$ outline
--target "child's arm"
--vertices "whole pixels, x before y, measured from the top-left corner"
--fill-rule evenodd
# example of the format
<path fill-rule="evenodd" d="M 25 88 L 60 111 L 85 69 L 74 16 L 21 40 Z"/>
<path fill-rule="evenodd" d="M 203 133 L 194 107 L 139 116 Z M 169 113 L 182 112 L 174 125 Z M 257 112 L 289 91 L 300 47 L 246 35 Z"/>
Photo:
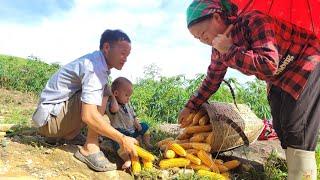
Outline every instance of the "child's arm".
<path fill-rule="evenodd" d="M 140 122 L 138 119 L 138 118 L 135 117 L 134 120 L 134 124 L 135 128 L 139 131 L 143 130 L 142 129 Z"/>
<path fill-rule="evenodd" d="M 111 113 L 115 113 L 119 111 L 119 106 L 116 99 L 114 95 L 112 95 L 109 97 L 110 99 L 109 109 Z"/>

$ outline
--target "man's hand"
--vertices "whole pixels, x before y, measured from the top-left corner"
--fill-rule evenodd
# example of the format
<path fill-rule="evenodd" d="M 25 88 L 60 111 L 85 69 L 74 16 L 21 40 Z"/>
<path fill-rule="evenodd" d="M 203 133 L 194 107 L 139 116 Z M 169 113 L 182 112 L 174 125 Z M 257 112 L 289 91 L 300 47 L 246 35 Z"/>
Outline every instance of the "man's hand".
<path fill-rule="evenodd" d="M 189 109 L 191 108 L 184 107 L 180 113 L 178 118 L 179 122 L 181 124 L 182 128 L 186 122 L 187 123 L 186 121 L 188 117 L 193 110 Z"/>
<path fill-rule="evenodd" d="M 126 151 L 130 156 L 131 157 L 136 157 L 137 155 L 137 153 L 135 149 L 134 144 L 138 144 L 138 141 L 134 138 L 127 136 L 123 135 L 120 141 L 121 141 L 121 144 L 125 153 Z"/>
<path fill-rule="evenodd" d="M 228 52 L 229 48 L 233 45 L 233 41 L 231 37 L 229 36 L 227 36 L 223 34 L 219 34 L 213 39 L 212 43 L 212 47 L 214 48 L 222 54 L 224 54 Z"/>

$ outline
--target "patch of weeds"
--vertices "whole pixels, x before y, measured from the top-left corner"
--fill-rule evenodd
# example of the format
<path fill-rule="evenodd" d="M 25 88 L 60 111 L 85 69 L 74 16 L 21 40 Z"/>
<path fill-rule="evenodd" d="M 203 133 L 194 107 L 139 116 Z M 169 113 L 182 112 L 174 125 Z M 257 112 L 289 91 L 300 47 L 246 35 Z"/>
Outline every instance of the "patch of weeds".
<path fill-rule="evenodd" d="M 161 175 L 161 170 L 155 169 L 157 168 L 153 168 L 148 170 L 142 169 L 140 173 L 137 177 L 137 179 L 150 180 L 155 180 L 160 179 Z"/>
<path fill-rule="evenodd" d="M 235 179 L 239 179 L 254 180 L 262 180 L 266 179 L 264 172 L 259 171 L 254 168 L 251 168 L 247 171 L 243 171 L 236 173 L 233 174 L 233 176 Z"/>
<path fill-rule="evenodd" d="M 202 177 L 198 175 L 196 174 L 198 173 L 195 173 L 191 174 L 181 174 L 175 179 L 178 180 L 210 180 L 210 177 Z"/>
<path fill-rule="evenodd" d="M 20 125 L 25 126 L 30 125 L 31 122 L 30 121 L 33 111 L 34 110 L 28 109 L 14 108 L 10 108 L 9 111 L 8 115 L 5 117 L 4 122 L 5 123 L 11 123 Z"/>
<path fill-rule="evenodd" d="M 287 168 L 286 161 L 283 159 L 279 158 L 276 152 L 272 151 L 266 162 L 265 167 L 265 171 L 266 179 L 275 180 L 283 180 L 287 178 Z"/>

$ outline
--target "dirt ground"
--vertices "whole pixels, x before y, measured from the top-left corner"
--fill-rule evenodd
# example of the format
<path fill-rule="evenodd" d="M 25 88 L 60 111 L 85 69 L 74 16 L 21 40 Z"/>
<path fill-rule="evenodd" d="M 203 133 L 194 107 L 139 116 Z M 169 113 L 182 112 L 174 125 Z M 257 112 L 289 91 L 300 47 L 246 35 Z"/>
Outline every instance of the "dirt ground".
<path fill-rule="evenodd" d="M 120 170 L 107 172 L 95 172 L 91 170 L 83 163 L 74 158 L 73 154 L 79 147 L 71 145 L 51 146 L 45 143 L 42 137 L 37 134 L 34 128 L 28 128 L 24 129 L 20 129 L 12 133 L 8 133 L 6 137 L 0 137 L 0 180 L 5 179 L 134 179 L 130 174 Z M 272 141 L 258 141 L 254 143 L 249 147 L 243 147 L 224 153 L 225 156 L 233 156 L 242 159 L 244 162 L 255 163 L 257 167 L 262 166 L 271 152 L 272 151 L 277 151 L 281 157 L 284 157 L 284 153 L 279 144 L 279 140 L 274 140 Z M 11 106 L 18 107 L 27 111 L 31 111 L 35 108 L 37 101 L 35 97 L 18 92 L 14 92 L 2 89 L 0 89 L 0 123 L 11 113 L 10 108 Z M 115 154 L 105 151 L 105 153 L 113 162 L 117 162 L 119 167 L 121 165 Z M 177 125 L 167 124 L 165 129 L 160 127 L 160 129 L 168 130 L 177 129 Z"/>

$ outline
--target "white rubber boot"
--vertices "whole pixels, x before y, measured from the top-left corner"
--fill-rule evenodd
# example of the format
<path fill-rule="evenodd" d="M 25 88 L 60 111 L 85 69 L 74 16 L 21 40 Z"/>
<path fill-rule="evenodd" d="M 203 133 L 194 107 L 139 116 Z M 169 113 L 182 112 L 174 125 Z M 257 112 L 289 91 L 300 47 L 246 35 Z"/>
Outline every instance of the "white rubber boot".
<path fill-rule="evenodd" d="M 315 152 L 313 151 L 307 151 L 288 147 L 286 151 L 286 159 L 288 167 L 288 180 L 316 180 L 317 178 L 317 167 L 315 157 Z"/>

